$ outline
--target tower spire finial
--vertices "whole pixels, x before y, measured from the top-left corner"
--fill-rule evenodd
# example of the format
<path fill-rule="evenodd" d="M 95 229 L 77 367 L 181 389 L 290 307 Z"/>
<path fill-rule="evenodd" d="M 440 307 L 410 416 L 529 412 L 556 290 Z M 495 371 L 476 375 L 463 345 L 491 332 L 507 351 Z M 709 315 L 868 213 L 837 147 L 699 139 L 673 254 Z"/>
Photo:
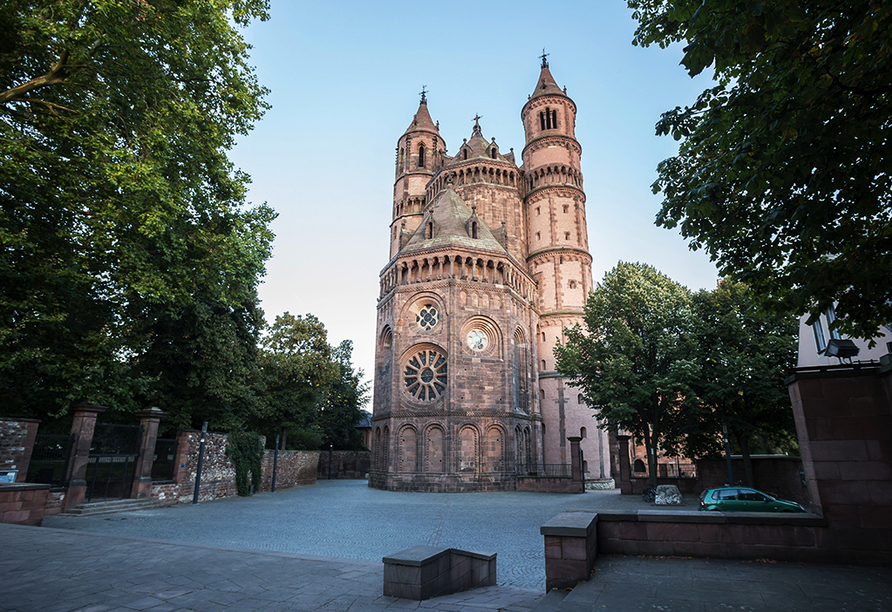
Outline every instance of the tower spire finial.
<path fill-rule="evenodd" d="M 475 125 L 473 129 L 473 134 L 476 135 L 482 135 L 482 132 L 479 124 L 479 120 L 483 117 L 478 114 L 474 117 L 475 123 Z"/>
<path fill-rule="evenodd" d="M 420 104 L 425 104 L 426 106 L 426 85 L 423 85 L 422 90 L 420 93 L 421 98 L 420 100 Z"/>
<path fill-rule="evenodd" d="M 550 55 L 545 52 L 545 48 L 543 46 L 543 52 L 541 56 L 542 62 L 542 68 L 548 68 L 548 65 L 547 56 Z"/>

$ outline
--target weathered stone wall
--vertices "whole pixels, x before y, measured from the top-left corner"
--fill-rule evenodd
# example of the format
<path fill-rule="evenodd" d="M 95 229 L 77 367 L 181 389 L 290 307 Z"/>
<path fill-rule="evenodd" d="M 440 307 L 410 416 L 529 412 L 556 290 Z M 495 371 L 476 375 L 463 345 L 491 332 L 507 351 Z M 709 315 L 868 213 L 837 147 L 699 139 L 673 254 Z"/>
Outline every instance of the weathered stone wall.
<path fill-rule="evenodd" d="M 516 479 L 516 490 L 526 492 L 574 493 L 578 493 L 585 492 L 579 480 L 575 480 L 570 477 L 534 477 L 518 476 Z"/>
<path fill-rule="evenodd" d="M 325 451 L 319 451 L 317 477 L 320 480 L 328 479 L 330 474 L 330 479 L 365 479 L 370 469 L 370 451 Z"/>
<path fill-rule="evenodd" d="M 320 451 L 299 451 L 295 450 L 285 451 L 280 450 L 276 462 L 276 489 L 287 488 L 301 485 L 316 484 L 317 468 L 319 461 Z M 272 480 L 275 451 L 267 449 L 264 455 L 262 467 L 262 491 L 270 491 Z"/>
<path fill-rule="evenodd" d="M 152 499 L 163 505 L 171 505 L 179 503 L 191 503 L 193 499 L 201 435 L 200 431 L 191 430 L 179 433 L 173 482 L 155 482 L 152 486 Z M 199 502 L 236 496 L 235 469 L 226 452 L 227 434 L 209 432 L 206 438 L 199 492 Z M 277 489 L 314 483 L 319 451 L 279 451 L 276 485 Z M 269 491 L 271 486 L 274 450 L 266 450 L 263 458 L 261 491 Z"/>
<path fill-rule="evenodd" d="M 0 470 L 17 470 L 16 482 L 25 482 L 29 463 L 38 427 L 40 421 L 31 419 L 0 419 Z"/>
<path fill-rule="evenodd" d="M 800 474 L 803 470 L 801 458 L 780 456 L 752 457 L 754 488 L 804 505 L 809 502 L 807 489 Z M 724 486 L 728 480 L 727 464 L 725 459 L 697 461 L 698 485 L 700 490 Z M 735 481 L 743 481 L 745 472 L 742 458 L 732 457 L 732 469 Z"/>

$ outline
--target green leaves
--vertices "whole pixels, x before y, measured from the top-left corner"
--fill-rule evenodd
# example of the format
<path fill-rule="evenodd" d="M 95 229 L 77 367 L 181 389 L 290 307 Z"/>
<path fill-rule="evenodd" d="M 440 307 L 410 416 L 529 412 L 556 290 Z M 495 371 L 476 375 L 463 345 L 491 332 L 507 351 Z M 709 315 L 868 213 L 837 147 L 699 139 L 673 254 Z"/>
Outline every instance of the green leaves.
<path fill-rule="evenodd" d="M 270 253 L 272 210 L 265 206 L 248 207 L 245 198 L 248 177 L 231 166 L 226 153 L 237 134 L 245 134 L 268 106 L 248 62 L 248 47 L 232 24 L 266 17 L 267 2 L 256 0 L 214 2 L 155 0 L 148 2 L 93 1 L 29 2 L 10 0 L 0 10 L 4 34 L 0 50 L 0 240 L 4 255 L 0 265 L 0 395 L 6 410 L 36 415 L 63 413 L 73 398 L 108 403 L 125 408 L 163 390 L 151 387 L 167 376 L 150 355 L 164 351 L 154 344 L 172 327 L 191 327 L 190 339 L 208 331 L 199 321 L 235 318 L 254 307 L 256 286 Z M 233 322 L 232 339 L 241 333 Z"/>
<path fill-rule="evenodd" d="M 783 1 L 770 3 L 729 0 L 628 1 L 640 23 L 635 39 L 641 44 L 688 42 L 683 63 L 692 75 L 713 64 L 719 87 L 706 90 L 691 107 L 665 112 L 657 126 L 657 134 L 671 134 L 682 143 L 677 156 L 660 164 L 654 190 L 665 197 L 655 223 L 670 228 L 678 226 L 693 248 L 705 248 L 724 274 L 749 285 L 768 310 L 816 314 L 835 302 L 840 332 L 871 339 L 881 324 L 892 322 L 892 288 L 887 281 L 892 267 L 892 162 L 887 154 L 892 138 L 892 5 L 864 0 Z"/>

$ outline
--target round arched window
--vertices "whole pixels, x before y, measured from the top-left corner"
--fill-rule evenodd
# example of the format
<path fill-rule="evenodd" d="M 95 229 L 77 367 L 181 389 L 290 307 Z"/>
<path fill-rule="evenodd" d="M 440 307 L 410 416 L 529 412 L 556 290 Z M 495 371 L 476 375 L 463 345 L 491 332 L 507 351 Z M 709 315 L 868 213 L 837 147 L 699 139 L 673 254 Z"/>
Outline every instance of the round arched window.
<path fill-rule="evenodd" d="M 440 397 L 445 391 L 447 379 L 447 360 L 439 351 L 432 349 L 425 349 L 417 353 L 406 362 L 404 373 L 404 379 L 407 392 L 416 399 L 422 401 L 431 401 Z"/>

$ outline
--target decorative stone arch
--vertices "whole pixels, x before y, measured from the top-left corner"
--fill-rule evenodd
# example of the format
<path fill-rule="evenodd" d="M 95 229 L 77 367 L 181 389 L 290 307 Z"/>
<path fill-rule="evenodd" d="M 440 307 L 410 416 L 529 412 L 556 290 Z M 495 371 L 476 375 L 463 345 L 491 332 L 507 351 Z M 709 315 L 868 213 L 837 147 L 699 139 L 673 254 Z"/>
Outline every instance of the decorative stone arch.
<path fill-rule="evenodd" d="M 382 328 L 379 337 L 379 349 L 381 353 L 393 350 L 393 333 L 390 325 L 386 324 Z"/>
<path fill-rule="evenodd" d="M 422 471 L 426 473 L 444 473 L 445 441 L 445 437 L 443 428 L 439 423 L 430 424 L 424 429 L 423 448 L 423 467 Z"/>
<path fill-rule="evenodd" d="M 460 427 L 458 434 L 458 442 L 456 450 L 456 470 L 461 474 L 475 473 L 479 471 L 480 465 L 479 441 L 480 437 L 479 431 L 476 426 L 470 424 L 466 424 Z"/>
<path fill-rule="evenodd" d="M 431 342 L 424 342 L 412 346 L 405 351 L 400 359 L 401 376 L 400 387 L 405 398 L 409 401 L 424 404 L 435 402 L 439 405 L 443 403 L 448 381 L 448 365 L 447 352 L 441 347 Z"/>
<path fill-rule="evenodd" d="M 390 466 L 390 431 L 389 426 L 385 425 L 382 436 L 382 457 L 383 471 L 388 471 Z"/>
<path fill-rule="evenodd" d="M 441 329 L 444 318 L 447 314 L 446 309 L 441 297 L 436 293 L 424 291 L 413 296 L 404 306 L 399 318 L 405 322 L 408 328 L 423 332 Z"/>
<path fill-rule="evenodd" d="M 505 471 L 506 452 L 506 442 L 507 436 L 504 428 L 496 424 L 492 424 L 486 429 L 484 451 L 484 462 L 483 470 L 490 472 L 501 472 Z"/>
<path fill-rule="evenodd" d="M 528 414 L 530 410 L 530 350 L 523 328 L 517 327 L 514 332 L 512 339 L 512 358 L 511 362 L 514 402 L 514 409 Z"/>
<path fill-rule="evenodd" d="M 374 439 L 374 466 L 377 471 L 383 471 L 383 459 L 382 436 L 382 431 L 380 426 L 375 428 Z"/>
<path fill-rule="evenodd" d="M 418 463 L 417 440 L 418 436 L 416 427 L 410 424 L 407 424 L 400 427 L 397 439 L 398 447 L 398 462 L 396 466 L 396 471 L 403 473 L 413 473 L 418 471 Z"/>
<path fill-rule="evenodd" d="M 482 315 L 476 315 L 468 318 L 461 327 L 462 348 L 464 353 L 479 356 L 502 358 L 503 352 L 502 348 L 503 340 L 501 331 L 495 320 Z"/>

